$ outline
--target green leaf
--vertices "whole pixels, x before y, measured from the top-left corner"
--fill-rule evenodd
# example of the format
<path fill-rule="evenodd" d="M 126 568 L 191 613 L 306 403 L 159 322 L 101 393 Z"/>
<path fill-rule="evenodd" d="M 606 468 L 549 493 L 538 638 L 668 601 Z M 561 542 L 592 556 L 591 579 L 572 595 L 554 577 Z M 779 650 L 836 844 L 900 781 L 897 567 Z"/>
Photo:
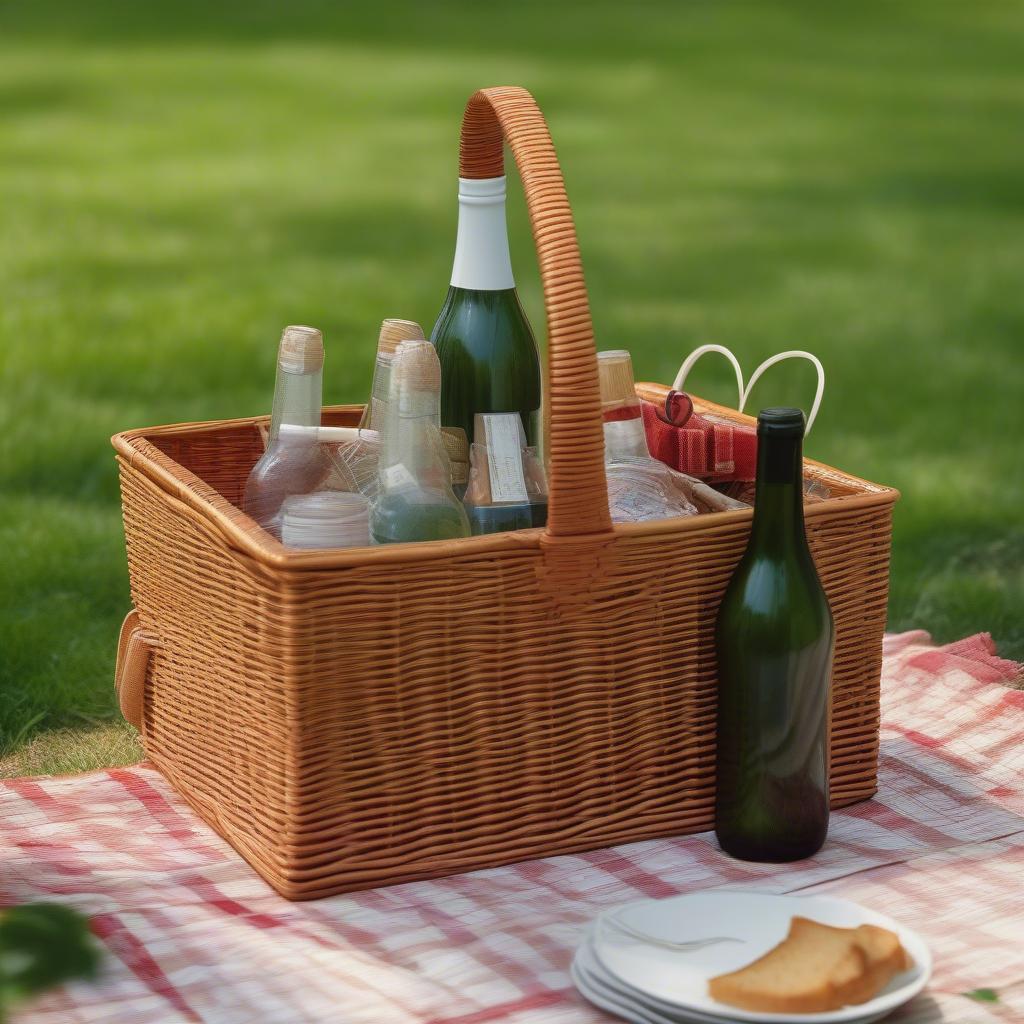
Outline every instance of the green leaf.
<path fill-rule="evenodd" d="M 998 994 L 993 988 L 979 988 L 968 992 L 964 993 L 965 996 L 980 1002 L 987 1002 L 992 1003 L 1000 1001 Z"/>
<path fill-rule="evenodd" d="M 8 909 L 0 919 L 0 988 L 6 997 L 23 998 L 43 991 L 75 978 L 94 978 L 98 970 L 101 954 L 89 930 L 88 919 L 70 907 L 52 903 L 35 903 Z"/>

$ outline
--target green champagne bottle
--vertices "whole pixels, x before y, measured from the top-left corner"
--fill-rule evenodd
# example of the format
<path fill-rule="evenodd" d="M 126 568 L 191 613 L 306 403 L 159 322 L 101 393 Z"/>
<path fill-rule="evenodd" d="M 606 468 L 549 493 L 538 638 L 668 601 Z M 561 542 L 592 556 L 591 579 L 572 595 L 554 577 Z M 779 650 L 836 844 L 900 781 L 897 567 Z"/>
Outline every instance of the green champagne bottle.
<path fill-rule="evenodd" d="M 802 463 L 803 413 L 797 409 L 765 409 L 758 418 L 758 457 L 754 517 L 748 545 L 722 600 L 716 623 L 718 680 L 716 835 L 725 853 L 750 861 L 783 862 L 806 858 L 820 849 L 826 837 L 829 809 L 830 681 L 835 637 L 832 616 L 806 540 L 803 515 Z"/>
<path fill-rule="evenodd" d="M 536 340 L 519 300 L 511 268 L 505 212 L 505 176 L 488 179 L 459 179 L 459 219 L 451 285 L 431 335 L 442 366 L 442 425 L 465 429 L 468 441 L 473 441 L 474 416 L 479 413 L 519 412 L 530 447 L 538 444 L 541 398 L 541 372 Z"/>

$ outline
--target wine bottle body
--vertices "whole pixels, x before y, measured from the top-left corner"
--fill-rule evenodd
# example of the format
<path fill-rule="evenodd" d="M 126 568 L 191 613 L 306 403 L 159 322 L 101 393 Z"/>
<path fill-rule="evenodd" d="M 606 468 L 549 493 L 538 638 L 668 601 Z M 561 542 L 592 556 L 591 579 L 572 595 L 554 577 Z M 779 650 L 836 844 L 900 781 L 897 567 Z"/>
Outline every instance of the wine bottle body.
<path fill-rule="evenodd" d="M 794 561 L 755 554 L 742 562 L 726 594 L 716 628 L 719 679 L 716 828 L 723 850 L 735 857 L 753 861 L 783 862 L 812 856 L 824 843 L 828 826 L 830 678 L 834 639 L 831 617 L 814 569 Z"/>
<path fill-rule="evenodd" d="M 443 426 L 463 428 L 468 439 L 473 440 L 474 417 L 479 413 L 517 412 L 521 416 L 529 446 L 538 445 L 541 398 L 541 369 L 535 340 L 514 288 L 494 291 L 464 289 L 452 286 L 431 335 L 441 363 L 443 382 L 441 416 Z"/>

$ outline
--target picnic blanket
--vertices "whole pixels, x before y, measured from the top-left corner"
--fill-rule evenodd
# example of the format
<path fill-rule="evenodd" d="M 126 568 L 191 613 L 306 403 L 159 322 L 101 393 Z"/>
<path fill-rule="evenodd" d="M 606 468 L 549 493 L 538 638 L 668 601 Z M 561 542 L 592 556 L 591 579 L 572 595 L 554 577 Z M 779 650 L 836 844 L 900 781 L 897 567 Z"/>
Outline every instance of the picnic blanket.
<path fill-rule="evenodd" d="M 928 990 L 892 1018 L 902 1022 L 949 1021 L 958 1024 L 1024 1021 L 1024 692 L 1006 686 L 1020 675 L 1022 666 L 997 658 L 987 634 L 938 648 L 920 631 L 886 638 L 879 794 L 875 799 L 833 814 L 828 843 L 816 857 L 792 865 L 755 865 L 730 860 L 717 850 L 712 834 L 657 840 L 300 904 L 278 898 L 145 764 L 66 778 L 23 779 L 0 782 L 0 903 L 59 898 L 92 915 L 94 931 L 107 950 L 105 973 L 98 984 L 76 983 L 39 1000 L 15 1019 L 33 1024 L 116 1022 L 123 1024 L 340 1022 L 354 1024 L 595 1024 L 611 1020 L 585 1002 L 572 987 L 566 970 L 585 926 L 601 909 L 631 900 L 722 886 L 786 892 L 839 894 L 887 912 L 922 933 L 935 953 L 935 973 Z M 998 1000 L 984 1002 L 964 994 L 992 988 Z"/>

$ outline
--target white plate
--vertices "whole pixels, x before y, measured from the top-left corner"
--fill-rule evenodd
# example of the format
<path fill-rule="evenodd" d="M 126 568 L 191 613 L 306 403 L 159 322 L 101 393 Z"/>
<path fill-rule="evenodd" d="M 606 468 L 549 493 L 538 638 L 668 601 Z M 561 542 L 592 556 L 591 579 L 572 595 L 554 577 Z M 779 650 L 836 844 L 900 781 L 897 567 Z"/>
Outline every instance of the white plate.
<path fill-rule="evenodd" d="M 578 991 L 591 1003 L 601 1009 L 634 1024 L 687 1024 L 683 1018 L 669 1018 L 658 1013 L 644 1010 L 638 1005 L 604 986 L 592 981 L 589 977 L 584 975 L 574 961 L 570 969 L 570 975 Z"/>
<path fill-rule="evenodd" d="M 804 1024 L 865 1024 L 886 1014 L 922 991 L 931 973 L 931 955 L 920 936 L 884 915 L 839 898 L 816 896 L 791 896 L 744 891 L 713 890 L 660 900 L 646 900 L 603 913 L 595 923 L 592 934 L 594 958 L 608 982 L 663 1012 L 695 1012 L 710 1017 L 754 1024 L 779 1024 L 796 1020 Z M 854 927 L 869 922 L 896 932 L 915 965 L 895 978 L 878 996 L 868 1002 L 825 1013 L 795 1014 L 758 1013 L 731 1007 L 712 999 L 708 993 L 708 979 L 744 966 L 767 952 L 784 938 L 795 914 L 838 927 Z M 740 940 L 683 952 L 673 951 L 626 936 L 604 922 L 609 913 L 635 931 L 670 943 L 726 936 Z"/>
<path fill-rule="evenodd" d="M 713 1015 L 694 1010 L 687 1010 L 661 1002 L 627 989 L 604 971 L 594 954 L 590 938 L 579 947 L 572 966 L 572 976 L 581 992 L 589 998 L 595 993 L 607 1002 L 614 1002 L 627 1013 L 658 1024 L 727 1024 L 734 1019 L 724 1011 L 716 1011 Z M 846 1024 L 871 1024 L 889 1014 L 890 1010 L 880 1010 L 854 1019 Z M 787 1021 L 803 1021 L 802 1017 L 786 1016 Z"/>
<path fill-rule="evenodd" d="M 589 938 L 579 948 L 571 967 L 571 976 L 578 989 L 589 999 L 605 1009 L 610 1008 L 606 1004 L 615 1004 L 615 1012 L 629 1019 L 652 1024 L 722 1024 L 722 1018 L 666 1006 L 622 988 L 613 979 L 606 975 L 594 956 Z"/>

